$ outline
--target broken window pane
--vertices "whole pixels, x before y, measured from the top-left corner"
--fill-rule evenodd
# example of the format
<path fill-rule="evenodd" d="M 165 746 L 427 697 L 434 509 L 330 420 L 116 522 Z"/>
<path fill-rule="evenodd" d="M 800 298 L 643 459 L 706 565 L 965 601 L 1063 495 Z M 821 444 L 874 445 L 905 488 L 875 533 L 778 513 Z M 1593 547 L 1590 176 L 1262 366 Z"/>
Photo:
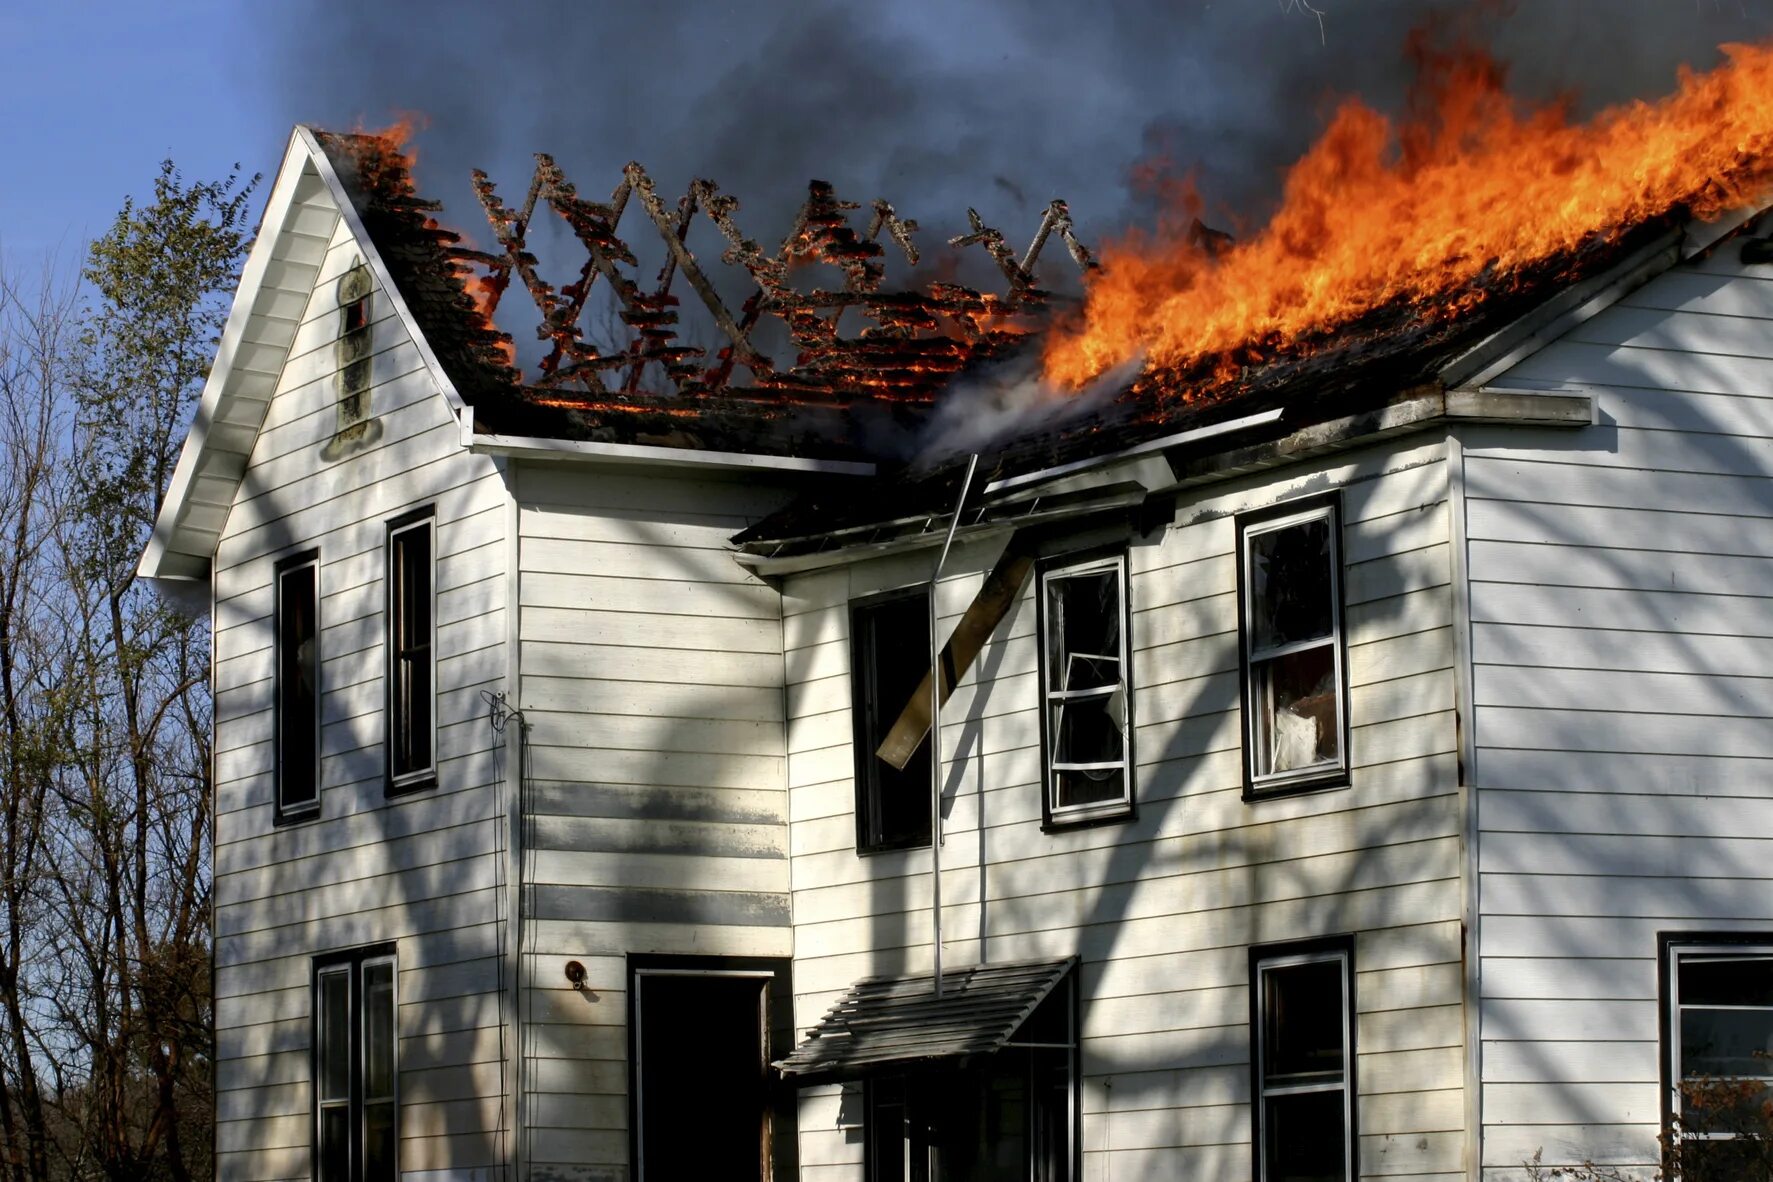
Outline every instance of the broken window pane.
<path fill-rule="evenodd" d="M 1047 697 L 1048 813 L 1130 801 L 1126 619 L 1124 556 L 1115 556 L 1044 573 L 1042 581 L 1043 611 L 1042 674 Z M 1102 815 L 1099 806 L 1090 816 Z"/>
<path fill-rule="evenodd" d="M 1263 661 L 1251 670 L 1257 686 L 1256 697 L 1262 712 L 1259 734 L 1263 741 L 1257 755 L 1258 775 L 1286 772 L 1338 761 L 1340 730 L 1337 705 L 1338 690 L 1334 647 L 1326 645 Z"/>
<path fill-rule="evenodd" d="M 1291 783 L 1322 781 L 1346 766 L 1343 736 L 1347 713 L 1343 699 L 1342 638 L 1340 632 L 1338 518 L 1334 503 L 1295 511 L 1277 523 L 1250 524 L 1241 533 L 1240 567 L 1245 635 L 1247 758 L 1252 791 L 1263 778 L 1286 776 Z"/>
<path fill-rule="evenodd" d="M 1117 689 L 1105 695 L 1090 698 L 1062 700 L 1053 705 L 1053 762 L 1056 767 L 1109 763 L 1118 767 L 1124 758 L 1124 735 L 1125 719 L 1121 693 Z"/>
<path fill-rule="evenodd" d="M 1331 635 L 1333 628 L 1332 570 L 1329 520 L 1321 518 L 1249 536 L 1253 634 L 1252 648 L 1259 651 Z"/>
<path fill-rule="evenodd" d="M 1083 574 L 1053 577 L 1048 580 L 1048 658 L 1057 673 L 1051 688 L 1069 690 L 1084 689 L 1116 684 L 1120 680 L 1121 614 L 1119 599 L 1120 570 L 1110 569 Z"/>

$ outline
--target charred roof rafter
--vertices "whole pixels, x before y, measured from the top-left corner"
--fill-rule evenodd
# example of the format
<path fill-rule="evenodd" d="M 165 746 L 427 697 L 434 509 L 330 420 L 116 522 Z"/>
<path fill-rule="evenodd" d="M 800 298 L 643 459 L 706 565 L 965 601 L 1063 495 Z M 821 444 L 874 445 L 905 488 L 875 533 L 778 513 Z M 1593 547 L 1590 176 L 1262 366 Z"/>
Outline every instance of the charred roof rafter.
<path fill-rule="evenodd" d="M 686 406 L 703 395 L 838 404 L 873 398 L 899 404 L 927 404 L 945 381 L 973 362 L 1001 354 L 1043 323 L 1056 298 L 1036 283 L 1035 268 L 1047 243 L 1057 235 L 1081 271 L 1096 264 L 1075 233 L 1065 201 L 1050 202 L 1027 249 L 1018 258 L 1003 234 L 969 208 L 970 232 L 950 239 L 952 247 L 983 246 L 1005 278 L 1008 290 L 999 295 L 940 281 L 912 291 L 886 291 L 883 235 L 916 267 L 918 223 L 877 199 L 861 233 L 849 219 L 862 205 L 838 198 L 831 184 L 814 180 L 787 236 L 772 253 L 747 236 L 734 218 L 740 203 L 709 180 L 695 179 L 672 209 L 640 164 L 631 162 L 606 203 L 583 199 L 551 156 L 540 154 L 522 206 L 507 206 L 486 174 L 476 169 L 472 179 L 499 250 L 452 250 L 489 322 L 515 275 L 541 315 L 536 336 L 549 346 L 528 386 L 533 390 L 658 403 L 662 395 L 642 390 L 642 375 L 653 365 Z M 557 288 L 541 276 L 528 244 L 534 217 L 545 207 L 563 219 L 586 254 L 575 280 Z M 755 288 L 735 313 L 686 243 L 695 216 L 706 217 L 727 243 L 720 262 L 744 268 Z M 664 246 L 664 261 L 654 285 L 644 289 L 634 276 L 638 257 L 616 231 L 631 203 L 637 203 Z M 609 287 L 629 338 L 613 350 L 589 340 L 582 321 L 599 278 Z M 706 309 L 724 342 L 713 351 L 683 341 L 674 286 L 679 274 Z M 756 333 L 764 317 L 780 319 L 796 354 L 791 363 L 773 361 L 757 343 Z M 809 264 L 830 264 L 842 277 L 842 288 L 801 291 L 789 281 L 794 270 Z M 852 311 L 865 322 L 859 331 L 845 336 L 844 317 Z M 741 367 L 749 383 L 735 380 Z"/>

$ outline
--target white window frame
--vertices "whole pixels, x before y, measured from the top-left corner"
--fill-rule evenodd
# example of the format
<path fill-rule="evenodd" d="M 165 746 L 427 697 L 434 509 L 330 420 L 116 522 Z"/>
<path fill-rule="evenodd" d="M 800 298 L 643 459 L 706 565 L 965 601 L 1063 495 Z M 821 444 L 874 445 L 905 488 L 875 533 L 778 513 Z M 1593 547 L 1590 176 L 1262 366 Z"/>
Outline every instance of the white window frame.
<path fill-rule="evenodd" d="M 1043 738 L 1043 813 L 1048 827 L 1130 816 L 1134 806 L 1134 690 L 1132 667 L 1130 584 L 1126 552 L 1122 550 L 1073 560 L 1065 558 L 1041 566 L 1038 582 L 1038 655 L 1041 683 L 1041 731 Z M 1052 688 L 1057 671 L 1051 668 L 1049 588 L 1057 581 L 1110 570 L 1116 572 L 1118 605 L 1120 616 L 1118 663 L 1119 685 L 1074 691 Z M 1053 717 L 1053 709 L 1071 701 L 1090 701 L 1109 698 L 1118 693 L 1123 696 L 1125 716 L 1121 760 L 1108 762 L 1062 763 L 1055 758 L 1062 730 Z M 1058 771 L 1120 770 L 1122 790 L 1118 799 L 1070 805 L 1058 803 Z"/>
<path fill-rule="evenodd" d="M 1357 1175 L 1358 1108 L 1355 1072 L 1356 1065 L 1353 943 L 1342 940 L 1330 945 L 1290 953 L 1279 947 L 1271 952 L 1259 948 L 1252 951 L 1251 991 L 1252 1085 L 1252 1148 L 1255 1182 L 1269 1182 L 1266 1143 L 1267 1099 L 1272 1096 L 1341 1090 L 1343 1099 L 1345 1177 L 1352 1182 Z M 1343 1063 L 1340 1082 L 1268 1085 L 1265 1068 L 1266 989 L 1263 982 L 1268 971 L 1310 964 L 1338 962 L 1342 976 Z"/>
<path fill-rule="evenodd" d="M 274 811 L 278 821 L 306 819 L 319 814 L 322 780 L 321 740 L 322 734 L 323 673 L 321 556 L 317 549 L 280 560 L 274 567 L 273 645 L 272 649 L 275 740 L 273 755 Z M 288 720 L 284 704 L 284 658 L 285 578 L 295 572 L 312 569 L 313 594 L 312 609 L 314 638 L 313 778 L 310 797 L 292 801 L 287 796 L 289 774 L 283 758 L 286 748 L 285 727 Z"/>
<path fill-rule="evenodd" d="M 434 512 L 428 508 L 395 519 L 388 524 L 386 547 L 387 593 L 385 633 L 387 704 L 386 737 L 387 791 L 392 794 L 421 789 L 435 783 L 437 772 L 438 733 L 437 630 L 437 533 Z M 396 774 L 397 737 L 405 722 L 400 704 L 400 653 L 397 648 L 401 619 L 399 577 L 400 570 L 399 539 L 419 531 L 426 532 L 429 563 L 425 572 L 429 605 L 429 635 L 426 640 L 430 694 L 426 707 L 429 718 L 429 746 L 425 765 Z"/>
<path fill-rule="evenodd" d="M 1340 499 L 1333 494 L 1327 498 L 1314 498 L 1289 512 L 1284 506 L 1273 512 L 1239 518 L 1237 547 L 1244 746 L 1245 795 L 1247 799 L 1338 786 L 1347 783 L 1350 764 L 1349 710 L 1343 606 L 1343 571 Z M 1252 539 L 1319 520 L 1329 522 L 1331 631 L 1329 636 L 1258 649 L 1255 644 L 1255 577 Z M 1259 772 L 1260 756 L 1265 740 L 1266 703 L 1258 701 L 1261 683 L 1257 675 L 1259 666 L 1282 657 L 1326 647 L 1332 651 L 1336 700 L 1337 758 L 1281 772 Z"/>
<path fill-rule="evenodd" d="M 1666 1087 L 1662 1114 L 1665 1132 L 1673 1133 L 1673 1120 L 1682 1112 L 1681 1020 L 1680 963 L 1686 957 L 1724 957 L 1773 961 L 1773 936 L 1745 933 L 1741 939 L 1717 935 L 1667 938 L 1662 969 L 1666 973 L 1664 1061 Z M 1681 1140 L 1735 1140 L 1737 1135 L 1727 1132 L 1680 1132 Z M 1732 1007 L 1706 1006 L 1701 1008 L 1773 1012 L 1773 1006 L 1752 1006 Z"/>
<path fill-rule="evenodd" d="M 396 953 L 384 947 L 315 958 L 312 992 L 312 1083 L 311 1176 L 318 1182 L 321 1177 L 323 1110 L 344 1107 L 352 1126 L 347 1176 L 354 1182 L 363 1178 L 364 1163 L 357 1158 L 367 1138 L 368 1015 L 363 984 L 367 969 L 384 964 L 389 967 L 390 1051 L 390 1097 L 393 1111 L 392 1178 L 399 1179 L 400 1135 L 399 970 Z M 325 1040 L 324 980 L 342 975 L 346 983 L 346 1020 L 350 1028 L 348 1045 L 351 1062 L 346 1096 L 342 1100 L 321 1097 L 321 1059 Z"/>

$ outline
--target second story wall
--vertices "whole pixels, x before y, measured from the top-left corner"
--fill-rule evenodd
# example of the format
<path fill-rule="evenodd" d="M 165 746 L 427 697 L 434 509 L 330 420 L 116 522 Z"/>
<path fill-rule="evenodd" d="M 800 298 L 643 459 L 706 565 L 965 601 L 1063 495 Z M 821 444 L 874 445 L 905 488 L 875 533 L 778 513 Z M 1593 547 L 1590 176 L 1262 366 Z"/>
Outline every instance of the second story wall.
<path fill-rule="evenodd" d="M 1461 1178 L 1464 1158 L 1460 810 L 1444 445 L 1410 440 L 1183 496 L 1174 520 L 1129 546 L 1137 817 L 1048 833 L 1042 829 L 1037 623 L 1032 580 L 944 711 L 945 813 L 943 924 L 946 966 L 1080 955 L 1084 1176 L 1247 1178 L 1250 1165 L 1249 950 L 1252 945 L 1354 933 L 1362 1173 Z M 848 601 L 928 579 L 928 552 L 788 578 L 785 588 L 798 1027 L 810 1027 L 842 989 L 868 975 L 929 971 L 932 959 L 928 848 L 857 855 Z M 1246 802 L 1243 795 L 1236 515 L 1340 489 L 1353 783 L 1313 794 Z M 808 1090 L 801 1117 L 802 1167 L 831 1179 L 861 1179 L 863 1147 L 852 1116 L 861 1106 L 834 1086 Z M 1003 541 L 957 549 L 937 601 L 945 636 L 972 599 Z"/>
<path fill-rule="evenodd" d="M 1668 271 L 1502 376 L 1498 385 L 1593 391 L 1601 422 L 1577 434 L 1469 432 L 1464 453 L 1476 718 L 1474 770 L 1481 830 L 1482 1017 L 1486 1164 L 1496 1176 L 1520 1176 L 1521 1163 L 1542 1148 L 1546 1164 L 1593 1160 L 1651 1168 L 1662 1114 L 1658 934 L 1739 929 L 1773 936 L 1773 612 L 1773 364 L 1773 271 L 1740 263 L 1732 241 L 1710 258 Z"/>
<path fill-rule="evenodd" d="M 369 427 L 342 456 L 338 451 L 341 316 L 338 282 L 360 257 L 360 248 L 316 185 L 297 224 L 312 232 L 272 269 L 277 296 L 301 320 L 215 557 L 216 828 L 215 873 L 218 1170 L 221 1179 L 307 1179 L 312 1176 L 311 999 L 315 955 L 385 942 L 396 945 L 400 1169 L 410 1178 L 445 1169 L 465 1178 L 499 1160 L 500 1012 L 498 743 L 487 724 L 480 690 L 501 688 L 504 676 L 504 558 L 508 500 L 492 461 L 463 452 L 455 422 L 384 290 L 371 291 L 367 379 Z M 387 521 L 425 505 L 435 511 L 437 784 L 404 797 L 385 792 Z M 275 566 L 282 557 L 317 550 L 321 785 L 317 814 L 282 826 L 275 821 Z"/>
<path fill-rule="evenodd" d="M 525 936 L 529 1154 L 534 1177 L 572 1179 L 617 1177 L 628 1160 L 627 954 L 779 958 L 791 956 L 780 595 L 736 564 L 725 539 L 785 501 L 790 492 L 765 480 L 667 470 L 524 463 L 514 474 L 520 526 L 519 572 L 521 697 L 533 744 L 526 791 Z M 573 991 L 562 969 L 572 959 L 587 968 L 586 991 Z"/>

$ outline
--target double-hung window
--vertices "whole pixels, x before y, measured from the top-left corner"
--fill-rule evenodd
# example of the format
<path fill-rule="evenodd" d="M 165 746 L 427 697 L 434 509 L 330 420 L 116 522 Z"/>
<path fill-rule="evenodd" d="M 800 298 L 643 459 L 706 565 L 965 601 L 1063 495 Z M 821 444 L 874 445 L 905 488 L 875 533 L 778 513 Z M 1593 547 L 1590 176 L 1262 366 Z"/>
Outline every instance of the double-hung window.
<path fill-rule="evenodd" d="M 285 559 L 275 567 L 274 644 L 274 684 L 276 813 L 280 820 L 314 815 L 319 809 L 320 749 L 319 634 L 319 554 L 311 551 Z"/>
<path fill-rule="evenodd" d="M 1132 718 L 1127 565 L 1125 551 L 1083 559 L 1069 559 L 1042 566 L 1039 577 L 1040 665 L 1043 697 L 1044 781 L 1043 815 L 1049 825 L 1128 815 L 1133 803 Z"/>
<path fill-rule="evenodd" d="M 1253 1137 L 1256 1182 L 1346 1182 L 1357 1177 L 1356 1161 L 1352 941 L 1341 939 L 1252 949 L 1251 982 Z"/>
<path fill-rule="evenodd" d="M 396 1178 L 397 1138 L 396 963 L 392 947 L 383 946 L 316 959 L 314 974 L 314 1175 L 317 1182 L 392 1182 Z"/>
<path fill-rule="evenodd" d="M 1733 934 L 1663 936 L 1662 976 L 1665 1007 L 1664 1114 L 1671 1160 L 1670 1176 L 1693 1182 L 1765 1176 L 1772 1157 L 1764 1106 L 1773 1103 L 1773 936 Z"/>
<path fill-rule="evenodd" d="M 930 745 L 927 737 L 900 770 L 875 754 L 910 698 L 931 670 L 929 600 L 926 587 L 854 601 L 850 612 L 858 851 L 864 852 L 925 846 L 930 842 L 932 791 Z"/>
<path fill-rule="evenodd" d="M 1347 782 L 1347 702 L 1342 607 L 1339 503 L 1335 495 L 1283 506 L 1238 520 L 1238 573 L 1245 752 L 1245 794 L 1250 797 L 1329 787 Z"/>
<path fill-rule="evenodd" d="M 388 700 L 387 737 L 388 788 L 391 793 L 425 787 L 435 781 L 435 638 L 434 577 L 435 521 L 429 509 L 391 521 L 388 536 L 387 674 Z"/>

